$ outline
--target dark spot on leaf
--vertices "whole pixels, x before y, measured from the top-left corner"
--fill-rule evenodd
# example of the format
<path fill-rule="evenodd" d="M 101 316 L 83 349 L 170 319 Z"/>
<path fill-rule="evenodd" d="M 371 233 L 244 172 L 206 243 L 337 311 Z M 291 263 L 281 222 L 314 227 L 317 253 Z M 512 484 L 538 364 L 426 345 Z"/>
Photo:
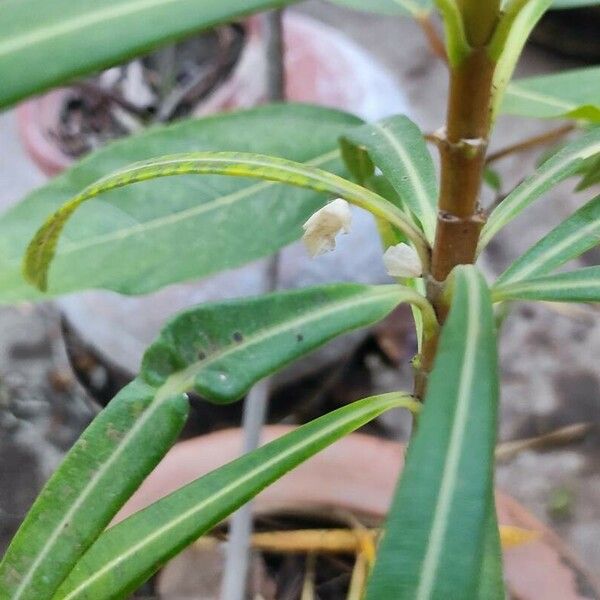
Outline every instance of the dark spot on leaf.
<path fill-rule="evenodd" d="M 243 341 L 243 335 L 239 332 L 237 331 L 233 333 L 233 338 L 235 342 L 239 342 L 238 343 Z"/>
<path fill-rule="evenodd" d="M 200 360 L 204 360 L 206 357 L 206 353 L 203 351 L 199 351 L 198 354 L 198 359 Z"/>
<path fill-rule="evenodd" d="M 302 342 L 304 340 L 304 336 L 301 334 L 297 334 L 296 338 L 297 340 L 297 342 Z"/>

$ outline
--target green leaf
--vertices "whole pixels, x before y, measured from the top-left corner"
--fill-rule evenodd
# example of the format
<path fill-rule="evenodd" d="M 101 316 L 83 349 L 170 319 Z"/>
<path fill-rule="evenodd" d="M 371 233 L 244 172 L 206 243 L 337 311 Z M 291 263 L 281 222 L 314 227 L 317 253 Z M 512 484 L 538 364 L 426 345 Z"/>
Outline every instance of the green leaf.
<path fill-rule="evenodd" d="M 506 88 L 511 79 L 518 60 L 530 34 L 535 26 L 551 5 L 551 0 L 513 0 L 499 22 L 488 48 L 488 52 L 492 60 L 497 61 L 492 84 L 492 119 L 495 119 L 506 92 Z"/>
<path fill-rule="evenodd" d="M 367 3 L 361 0 L 329 0 L 333 3 L 345 7 L 362 11 L 382 14 L 387 15 L 408 15 L 418 19 L 426 17 L 432 10 L 432 0 L 371 0 Z"/>
<path fill-rule="evenodd" d="M 495 443 L 498 395 L 497 352 L 491 299 L 484 281 L 474 267 L 456 268 L 452 276 L 453 295 L 450 313 L 442 330 L 438 352 L 430 378 L 423 410 L 407 454 L 406 462 L 391 509 L 367 593 L 367 600 L 402 598 L 423 600 L 431 598 L 474 598 L 479 584 L 485 535 L 488 524 L 489 491 L 492 485 L 494 447 Z"/>
<path fill-rule="evenodd" d="M 150 50 L 159 45 L 176 40 L 205 29 L 240 18 L 251 13 L 291 3 L 291 0 L 204 0 L 155 0 L 51 0 L 5 0 L 0 3 L 0 71 L 2 75 L 2 85 L 0 89 L 0 106 L 7 106 L 33 94 L 83 75 L 103 69 Z"/>
<path fill-rule="evenodd" d="M 600 183 L 600 155 L 597 157 L 592 159 L 585 164 L 579 172 L 582 176 L 582 178 L 576 189 L 578 191 L 582 191 L 596 185 L 596 184 Z"/>
<path fill-rule="evenodd" d="M 53 258 L 59 237 L 67 221 L 81 204 L 105 192 L 124 187 L 140 182 L 166 177 L 188 175 L 222 175 L 272 181 L 309 189 L 336 197 L 340 197 L 390 222 L 404 233 L 415 246 L 424 265 L 428 263 L 428 251 L 421 232 L 415 228 L 403 212 L 380 196 L 366 189 L 329 172 L 304 164 L 275 157 L 250 153 L 228 152 L 197 152 L 162 157 L 134 164 L 90 185 L 56 211 L 37 232 L 28 248 L 24 264 L 25 277 L 39 288 L 45 290 L 47 286 L 48 269 Z M 279 211 L 277 206 L 269 217 L 278 222 Z M 243 227 L 248 228 L 247 214 Z M 261 232 L 257 237 L 263 238 L 265 233 Z M 246 249 L 239 248 L 241 254 Z M 163 262 L 162 267 L 170 267 Z"/>
<path fill-rule="evenodd" d="M 543 164 L 537 171 L 511 192 L 491 214 L 483 228 L 478 247 L 478 253 L 482 250 L 496 234 L 500 230 L 543 194 L 563 180 L 577 173 L 588 159 L 600 155 L 600 128 L 597 128 L 569 144 Z"/>
<path fill-rule="evenodd" d="M 417 410 L 420 405 L 409 397 L 398 394 L 387 394 L 359 401 L 330 413 L 228 464 L 184 487 L 120 523 L 103 534 L 79 562 L 56 596 L 57 600 L 71 600 L 89 598 L 124 598 L 171 557 L 233 512 L 267 486 L 317 452 L 391 408 L 401 407 Z"/>
<path fill-rule="evenodd" d="M 273 184 L 218 176 L 184 176 L 165 180 L 142 183 L 110 193 L 82 208 L 65 230 L 53 265 L 51 290 L 54 295 L 91 288 L 104 288 L 128 294 L 147 293 L 169 284 L 206 276 L 247 263 L 270 254 L 301 236 L 303 223 L 325 200 L 320 194 Z M 22 258 L 28 243 L 42 223 L 65 202 L 98 179 L 139 160 L 145 160 L 161 154 L 218 149 L 268 153 L 342 173 L 336 139 L 347 129 L 360 123 L 359 119 L 345 113 L 325 108 L 297 105 L 278 105 L 194 120 L 158 128 L 121 140 L 91 155 L 31 195 L 0 218 L 0 302 L 13 302 L 44 297 L 25 281 L 21 273 Z"/>
<path fill-rule="evenodd" d="M 497 170 L 487 167 L 486 167 L 483 174 L 484 183 L 490 187 L 493 192 L 499 193 L 502 188 L 502 178 L 500 174 Z"/>
<path fill-rule="evenodd" d="M 158 397 L 155 389 L 139 381 L 134 381 L 119 393 L 84 432 L 40 494 L 17 533 L 0 564 L 0 597 L 15 600 L 44 600 L 52 597 L 53 593 L 71 570 L 76 561 L 105 528 L 122 505 L 156 465 L 175 441 L 186 420 L 188 407 L 187 399 L 183 394 L 164 390 Z"/>
<path fill-rule="evenodd" d="M 442 17 L 444 24 L 448 59 L 451 66 L 456 67 L 463 61 L 470 52 L 471 48 L 467 38 L 463 18 L 460 7 L 455 0 L 434 0 L 435 3 Z"/>
<path fill-rule="evenodd" d="M 412 290 L 398 286 L 364 286 L 353 284 L 338 284 L 202 306 L 184 313 L 169 324 L 144 356 L 141 376 L 118 395 L 84 433 L 42 492 L 11 545 L 0 567 L 0 598 L 39 600 L 50 597 L 80 556 L 106 526 L 123 503 L 158 462 L 178 435 L 186 417 L 187 400 L 183 393 L 193 389 L 217 402 L 231 402 L 243 395 L 255 382 L 338 335 L 380 320 L 402 301 L 415 302 L 432 312 L 426 301 Z"/>
<path fill-rule="evenodd" d="M 497 280 L 498 285 L 512 283 L 547 273 L 587 251 L 600 243 L 600 195 L 598 195 L 560 224 L 515 261 Z"/>
<path fill-rule="evenodd" d="M 419 219 L 428 242 L 433 243 L 437 219 L 437 203 L 438 191 L 435 170 L 432 158 L 427 148 L 421 131 L 409 118 L 400 115 L 385 119 L 377 123 L 364 125 L 348 131 L 342 139 L 342 153 L 350 170 L 355 174 L 361 184 L 374 173 L 374 166 L 378 167 L 393 187 L 401 201 L 399 208 L 407 208 Z M 360 159 L 365 152 L 370 160 Z M 363 166 L 358 166 L 359 161 Z"/>
<path fill-rule="evenodd" d="M 489 492 L 488 508 L 484 540 L 483 554 L 478 589 L 477 600 L 506 600 L 506 595 L 503 574 L 502 554 L 501 543 L 497 518 L 493 488 Z"/>
<path fill-rule="evenodd" d="M 557 302 L 600 302 L 600 267 L 592 266 L 569 272 L 561 273 L 543 277 L 528 278 L 511 283 L 495 285 L 492 290 L 494 301 L 517 300 L 527 300 Z"/>
<path fill-rule="evenodd" d="M 600 66 L 594 66 L 513 81 L 508 88 L 502 104 L 501 111 L 506 114 L 528 117 L 547 118 L 568 118 L 588 121 L 596 123 L 600 123 Z"/>
<path fill-rule="evenodd" d="M 170 379 L 182 381 L 175 386 L 185 390 L 194 389 L 205 398 L 221 403 L 237 400 L 258 380 L 305 354 L 341 333 L 372 324 L 382 319 L 401 302 L 410 302 L 425 310 L 430 322 L 434 319 L 432 309 L 423 297 L 412 289 L 400 285 L 368 286 L 353 284 L 338 284 L 277 293 L 255 298 L 201 305 L 179 315 L 165 327 L 159 339 L 149 348 L 144 357 L 141 374 L 146 382 L 157 387 L 166 385 Z"/>
<path fill-rule="evenodd" d="M 566 9 L 577 8 L 587 6 L 594 6 L 600 4 L 600 0 L 554 0 L 552 7 L 554 9 Z"/>

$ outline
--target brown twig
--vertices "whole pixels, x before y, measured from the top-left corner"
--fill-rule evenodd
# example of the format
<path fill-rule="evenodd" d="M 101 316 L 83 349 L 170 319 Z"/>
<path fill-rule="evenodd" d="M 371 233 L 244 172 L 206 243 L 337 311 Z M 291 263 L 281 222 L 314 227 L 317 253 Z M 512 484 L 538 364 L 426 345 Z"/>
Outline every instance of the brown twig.
<path fill-rule="evenodd" d="M 421 28 L 428 42 L 430 48 L 435 56 L 436 56 L 447 64 L 448 60 L 444 42 L 437 30 L 430 16 L 431 15 L 424 15 L 417 18 L 416 21 Z"/>
<path fill-rule="evenodd" d="M 570 123 L 536 136 L 531 137 L 501 149 L 488 155 L 486 160 L 486 164 L 490 164 L 507 156 L 525 151 L 538 146 L 547 145 L 563 137 L 575 129 L 576 125 L 574 123 Z"/>
<path fill-rule="evenodd" d="M 511 459 L 524 450 L 537 449 L 546 449 L 550 447 L 563 446 L 583 439 L 594 427 L 594 423 L 579 423 L 570 425 L 542 435 L 525 439 L 506 442 L 498 445 L 496 449 L 496 459 L 500 461 L 505 461 Z"/>

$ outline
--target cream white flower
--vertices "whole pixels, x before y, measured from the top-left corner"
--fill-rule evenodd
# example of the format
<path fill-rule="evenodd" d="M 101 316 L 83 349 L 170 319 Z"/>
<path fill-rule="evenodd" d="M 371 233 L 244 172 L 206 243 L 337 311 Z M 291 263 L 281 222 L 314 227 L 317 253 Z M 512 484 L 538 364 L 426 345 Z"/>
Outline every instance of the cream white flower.
<path fill-rule="evenodd" d="M 348 202 L 340 198 L 337 198 L 316 212 L 304 223 L 303 228 L 305 232 L 303 236 L 303 241 L 307 248 L 309 253 L 313 258 L 320 255 L 335 249 L 336 245 L 335 237 L 340 233 L 349 234 L 352 217 L 351 211 Z"/>
<path fill-rule="evenodd" d="M 420 277 L 422 274 L 422 265 L 418 255 L 413 248 L 404 243 L 400 243 L 396 245 L 389 247 L 383 255 L 383 261 L 388 274 L 393 277 Z"/>

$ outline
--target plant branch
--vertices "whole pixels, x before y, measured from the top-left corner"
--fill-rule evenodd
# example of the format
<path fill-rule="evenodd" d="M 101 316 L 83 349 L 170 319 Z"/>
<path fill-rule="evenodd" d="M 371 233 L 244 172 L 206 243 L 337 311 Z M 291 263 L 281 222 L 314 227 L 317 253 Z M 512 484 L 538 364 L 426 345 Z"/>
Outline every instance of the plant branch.
<path fill-rule="evenodd" d="M 416 21 L 422 30 L 428 42 L 430 48 L 434 55 L 446 63 L 448 63 L 448 57 L 443 39 L 440 36 L 429 14 L 420 14 L 416 19 Z"/>
<path fill-rule="evenodd" d="M 437 226 L 427 287 L 427 297 L 434 307 L 440 324 L 444 323 L 448 310 L 447 298 L 444 292 L 445 282 L 454 267 L 460 264 L 469 264 L 475 262 L 478 239 L 485 220 L 479 201 L 491 124 L 493 80 L 496 63 L 488 57 L 487 44 L 494 31 L 500 14 L 500 0 L 451 0 L 438 2 L 438 6 L 446 8 L 445 18 L 448 36 L 455 35 L 458 51 L 450 52 L 450 89 L 447 108 L 446 126 L 434 135 L 433 140 L 438 146 L 441 158 L 441 176 Z M 414 395 L 422 400 L 425 396 L 428 377 L 433 367 L 438 341 L 436 336 L 424 341 L 421 353 L 415 364 L 415 378 Z M 454 24 L 453 30 L 448 28 L 449 22 Z M 458 13 L 460 23 L 456 23 Z"/>
<path fill-rule="evenodd" d="M 531 137 L 511 145 L 505 147 L 488 155 L 486 160 L 486 164 L 490 164 L 512 154 L 518 153 L 543 145 L 547 145 L 562 138 L 576 128 L 575 123 L 570 123 L 536 136 Z"/>

